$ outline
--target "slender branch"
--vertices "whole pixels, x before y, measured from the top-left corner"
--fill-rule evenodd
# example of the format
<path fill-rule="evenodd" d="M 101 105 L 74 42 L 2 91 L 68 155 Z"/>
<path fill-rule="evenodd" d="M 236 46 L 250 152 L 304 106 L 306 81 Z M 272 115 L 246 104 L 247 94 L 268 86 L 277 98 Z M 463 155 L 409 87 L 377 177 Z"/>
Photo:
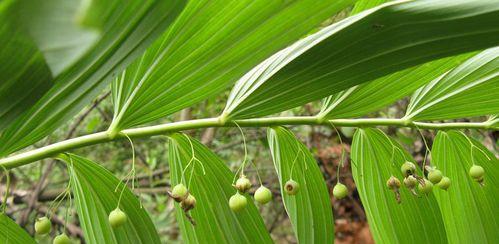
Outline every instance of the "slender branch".
<path fill-rule="evenodd" d="M 131 138 L 149 137 L 175 132 L 196 129 L 214 127 L 236 127 L 235 122 L 242 127 L 267 127 L 283 125 L 323 125 L 328 126 L 332 122 L 335 126 L 344 127 L 365 127 L 388 126 L 443 130 L 452 129 L 476 129 L 499 130 L 499 126 L 490 121 L 478 123 L 465 122 L 447 123 L 436 123 L 414 122 L 402 119 L 339 119 L 327 121 L 321 120 L 314 116 L 304 116 L 300 117 L 275 117 L 269 118 L 247 119 L 223 122 L 217 118 L 210 118 L 184 121 L 124 130 L 115 137 L 112 138 L 107 132 L 100 132 L 66 140 L 43 147 L 8 157 L 0 159 L 0 165 L 8 169 L 19 167 L 45 158 L 53 157 L 60 153 L 79 148 L 125 138 L 124 133 Z"/>

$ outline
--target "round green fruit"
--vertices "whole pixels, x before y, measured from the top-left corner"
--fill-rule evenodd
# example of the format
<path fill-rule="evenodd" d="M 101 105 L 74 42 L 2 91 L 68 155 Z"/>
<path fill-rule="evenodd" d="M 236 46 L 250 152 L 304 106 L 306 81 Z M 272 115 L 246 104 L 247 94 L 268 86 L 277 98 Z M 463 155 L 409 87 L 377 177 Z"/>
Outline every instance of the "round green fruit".
<path fill-rule="evenodd" d="M 188 211 L 194 208 L 196 204 L 196 200 L 194 196 L 191 194 L 189 194 L 180 204 L 183 210 Z"/>
<path fill-rule="evenodd" d="M 233 212 L 239 212 L 246 208 L 247 204 L 247 200 L 246 197 L 237 192 L 237 193 L 230 197 L 229 202 L 229 206 Z"/>
<path fill-rule="evenodd" d="M 391 176 L 387 181 L 387 183 L 386 183 L 389 188 L 393 190 L 400 188 L 401 184 L 401 183 L 399 179 L 393 176 Z"/>
<path fill-rule="evenodd" d="M 249 190 L 252 186 L 250 180 L 243 175 L 237 180 L 235 186 L 238 191 L 242 193 L 244 193 Z"/>
<path fill-rule="evenodd" d="M 35 223 L 34 227 L 36 234 L 40 235 L 44 235 L 49 233 L 51 229 L 51 224 L 50 220 L 46 217 L 42 217 L 38 219 L 37 219 Z"/>
<path fill-rule="evenodd" d="M 114 210 L 109 214 L 108 220 L 112 228 L 116 228 L 120 227 L 124 224 L 125 224 L 127 220 L 127 216 L 123 211 L 118 208 Z"/>
<path fill-rule="evenodd" d="M 401 171 L 405 178 L 406 177 L 414 174 L 416 170 L 416 167 L 414 163 L 406 161 L 401 167 Z"/>
<path fill-rule="evenodd" d="M 288 195 L 296 195 L 299 191 L 299 183 L 291 179 L 286 182 L 284 187 L 285 191 Z"/>
<path fill-rule="evenodd" d="M 63 233 L 64 234 L 61 234 L 55 237 L 53 241 L 53 244 L 70 244 L 72 243 L 70 239 L 67 235 Z"/>
<path fill-rule="evenodd" d="M 343 184 L 342 183 L 338 183 L 334 186 L 333 191 L 333 193 L 334 197 L 338 199 L 342 199 L 346 197 L 348 195 L 348 191 L 347 187 Z"/>
<path fill-rule="evenodd" d="M 439 183 L 438 182 L 437 186 L 444 190 L 446 190 L 450 187 L 451 183 L 451 182 L 450 178 L 446 177 L 443 177 Z"/>
<path fill-rule="evenodd" d="M 255 201 L 256 201 L 261 204 L 265 204 L 271 201 L 272 199 L 272 194 L 270 190 L 266 187 L 262 185 L 255 191 L 254 197 Z"/>
<path fill-rule="evenodd" d="M 177 184 L 172 190 L 171 194 L 175 201 L 180 202 L 185 199 L 188 195 L 188 190 L 184 185 L 180 183 L 181 184 Z"/>
<path fill-rule="evenodd" d="M 424 184 L 425 182 L 424 186 L 420 183 L 418 186 L 418 190 L 423 193 L 426 194 L 430 193 L 431 192 L 433 187 L 433 183 L 430 181 L 426 179 L 424 179 Z"/>
<path fill-rule="evenodd" d="M 403 179 L 404 184 L 407 188 L 412 189 L 417 186 L 418 182 L 416 178 L 414 176 L 410 175 Z"/>
<path fill-rule="evenodd" d="M 474 165 L 470 168 L 469 172 L 469 174 L 473 179 L 478 180 L 483 179 L 485 172 L 485 171 L 482 166 L 477 165 Z"/>
<path fill-rule="evenodd" d="M 434 184 L 436 184 L 440 182 L 443 176 L 442 172 L 436 168 L 428 173 L 428 179 Z"/>

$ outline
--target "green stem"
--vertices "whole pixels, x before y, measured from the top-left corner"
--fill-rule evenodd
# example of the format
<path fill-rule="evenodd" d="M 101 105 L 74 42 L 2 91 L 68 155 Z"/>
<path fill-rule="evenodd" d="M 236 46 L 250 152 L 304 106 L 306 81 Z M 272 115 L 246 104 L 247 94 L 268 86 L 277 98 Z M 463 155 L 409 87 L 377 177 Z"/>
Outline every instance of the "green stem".
<path fill-rule="evenodd" d="M 61 153 L 75 149 L 120 139 L 126 139 L 125 134 L 132 138 L 150 137 L 175 132 L 202 128 L 215 127 L 235 127 L 236 123 L 242 127 L 267 127 L 285 125 L 323 125 L 327 126 L 334 122 L 334 126 L 345 127 L 368 127 L 385 126 L 406 127 L 443 130 L 452 129 L 487 129 L 498 130 L 499 126 L 493 125 L 493 122 L 469 123 L 462 122 L 454 123 L 436 123 L 414 122 L 402 119 L 384 119 L 380 118 L 370 119 L 348 119 L 322 120 L 314 116 L 304 116 L 300 117 L 274 117 L 268 118 L 246 119 L 231 121 L 223 121 L 218 118 L 212 118 L 184 121 L 124 130 L 119 133 L 113 138 L 106 132 L 100 132 L 66 140 L 52 144 L 36 149 L 15 155 L 0 159 L 0 166 L 10 169 L 25 165 L 43 159 L 56 156 Z"/>

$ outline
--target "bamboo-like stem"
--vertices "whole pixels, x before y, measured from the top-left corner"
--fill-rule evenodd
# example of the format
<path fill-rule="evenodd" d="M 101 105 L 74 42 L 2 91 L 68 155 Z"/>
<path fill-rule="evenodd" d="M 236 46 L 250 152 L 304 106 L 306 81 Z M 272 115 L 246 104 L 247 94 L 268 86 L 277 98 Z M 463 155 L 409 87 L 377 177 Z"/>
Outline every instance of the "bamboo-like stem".
<path fill-rule="evenodd" d="M 445 130 L 450 129 L 474 129 L 499 130 L 499 126 L 493 124 L 493 121 L 489 121 L 477 123 L 466 122 L 446 123 L 433 123 L 417 122 L 401 119 L 370 118 L 368 119 L 345 119 L 323 120 L 315 116 L 300 116 L 296 117 L 274 117 L 266 118 L 246 119 L 230 121 L 224 121 L 217 118 L 211 118 L 183 121 L 139 128 L 127 129 L 122 131 L 114 137 L 105 132 L 100 132 L 66 140 L 15 155 L 0 159 L 0 165 L 8 169 L 19 167 L 43 159 L 56 156 L 60 153 L 83 147 L 127 138 L 125 134 L 131 138 L 150 137 L 152 136 L 163 135 L 174 132 L 211 127 L 235 127 L 236 123 L 242 127 L 268 127 L 284 125 L 323 125 L 330 126 L 330 123 L 340 127 L 369 127 L 384 126 L 407 127 L 425 129 Z"/>

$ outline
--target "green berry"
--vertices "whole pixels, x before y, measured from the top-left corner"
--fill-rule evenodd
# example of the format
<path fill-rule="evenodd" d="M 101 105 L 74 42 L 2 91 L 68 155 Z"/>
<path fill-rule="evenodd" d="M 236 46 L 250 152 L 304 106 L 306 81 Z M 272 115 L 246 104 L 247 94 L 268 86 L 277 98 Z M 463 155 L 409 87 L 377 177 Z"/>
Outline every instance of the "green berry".
<path fill-rule="evenodd" d="M 108 220 L 112 228 L 116 228 L 120 227 L 124 224 L 125 224 L 127 220 L 127 216 L 123 211 L 118 208 L 114 209 L 116 210 L 111 211 L 111 212 L 109 215 Z"/>
<path fill-rule="evenodd" d="M 443 177 L 439 183 L 438 182 L 437 186 L 444 190 L 446 190 L 450 187 L 451 183 L 451 182 L 450 178 L 446 177 Z"/>
<path fill-rule="evenodd" d="M 194 196 L 191 194 L 190 194 L 181 202 L 180 206 L 181 204 L 182 209 L 184 209 L 184 211 L 188 211 L 194 208 L 196 204 L 196 200 Z"/>
<path fill-rule="evenodd" d="M 172 190 L 172 197 L 173 197 L 175 201 L 180 202 L 185 199 L 188 195 L 188 190 L 184 185 L 180 183 L 181 184 L 177 184 Z"/>
<path fill-rule="evenodd" d="M 243 175 L 236 181 L 235 187 L 239 192 L 244 193 L 249 190 L 252 186 L 250 180 Z"/>
<path fill-rule="evenodd" d="M 67 235 L 63 233 L 64 234 L 61 234 L 55 237 L 53 241 L 53 244 L 70 244 L 72 243 L 70 239 Z"/>
<path fill-rule="evenodd" d="M 470 169 L 469 171 L 469 175 L 474 179 L 478 181 L 484 180 L 483 179 L 485 173 L 485 171 L 482 166 L 477 165 L 473 165 Z"/>
<path fill-rule="evenodd" d="M 424 179 L 424 184 L 425 182 L 424 186 L 420 183 L 418 186 L 418 190 L 423 193 L 426 194 L 430 193 L 431 192 L 433 187 L 433 183 L 430 181 L 426 179 Z"/>
<path fill-rule="evenodd" d="M 230 197 L 229 202 L 229 206 L 233 212 L 239 212 L 246 208 L 247 204 L 247 200 L 246 197 L 237 192 L 237 193 Z"/>
<path fill-rule="evenodd" d="M 443 176 L 442 172 L 440 170 L 434 169 L 428 173 L 428 179 L 434 184 L 436 184 L 440 182 Z"/>
<path fill-rule="evenodd" d="M 338 199 L 342 199 L 348 195 L 348 191 L 347 187 L 343 184 L 342 183 L 338 183 L 334 186 L 333 191 L 333 193 L 334 197 Z"/>
<path fill-rule="evenodd" d="M 34 228 L 37 235 L 44 235 L 49 233 L 51 229 L 51 224 L 50 220 L 46 217 L 43 217 L 36 220 Z"/>
<path fill-rule="evenodd" d="M 405 178 L 406 177 L 414 174 L 416 170 L 416 167 L 414 163 L 406 161 L 401 167 L 401 171 Z"/>
<path fill-rule="evenodd" d="M 407 188 L 412 189 L 417 186 L 418 182 L 416 178 L 414 176 L 410 175 L 403 179 L 404 184 Z"/>
<path fill-rule="evenodd" d="M 285 187 L 285 192 L 289 195 L 296 195 L 299 191 L 299 183 L 291 179 L 285 183 L 284 189 Z"/>
<path fill-rule="evenodd" d="M 392 176 L 387 180 L 387 185 L 390 189 L 395 190 L 399 188 L 400 188 L 401 184 L 401 182 L 396 177 Z"/>
<path fill-rule="evenodd" d="M 257 202 L 261 204 L 265 204 L 271 201 L 272 199 L 272 194 L 270 190 L 266 187 L 262 185 L 255 191 L 254 198 Z"/>

